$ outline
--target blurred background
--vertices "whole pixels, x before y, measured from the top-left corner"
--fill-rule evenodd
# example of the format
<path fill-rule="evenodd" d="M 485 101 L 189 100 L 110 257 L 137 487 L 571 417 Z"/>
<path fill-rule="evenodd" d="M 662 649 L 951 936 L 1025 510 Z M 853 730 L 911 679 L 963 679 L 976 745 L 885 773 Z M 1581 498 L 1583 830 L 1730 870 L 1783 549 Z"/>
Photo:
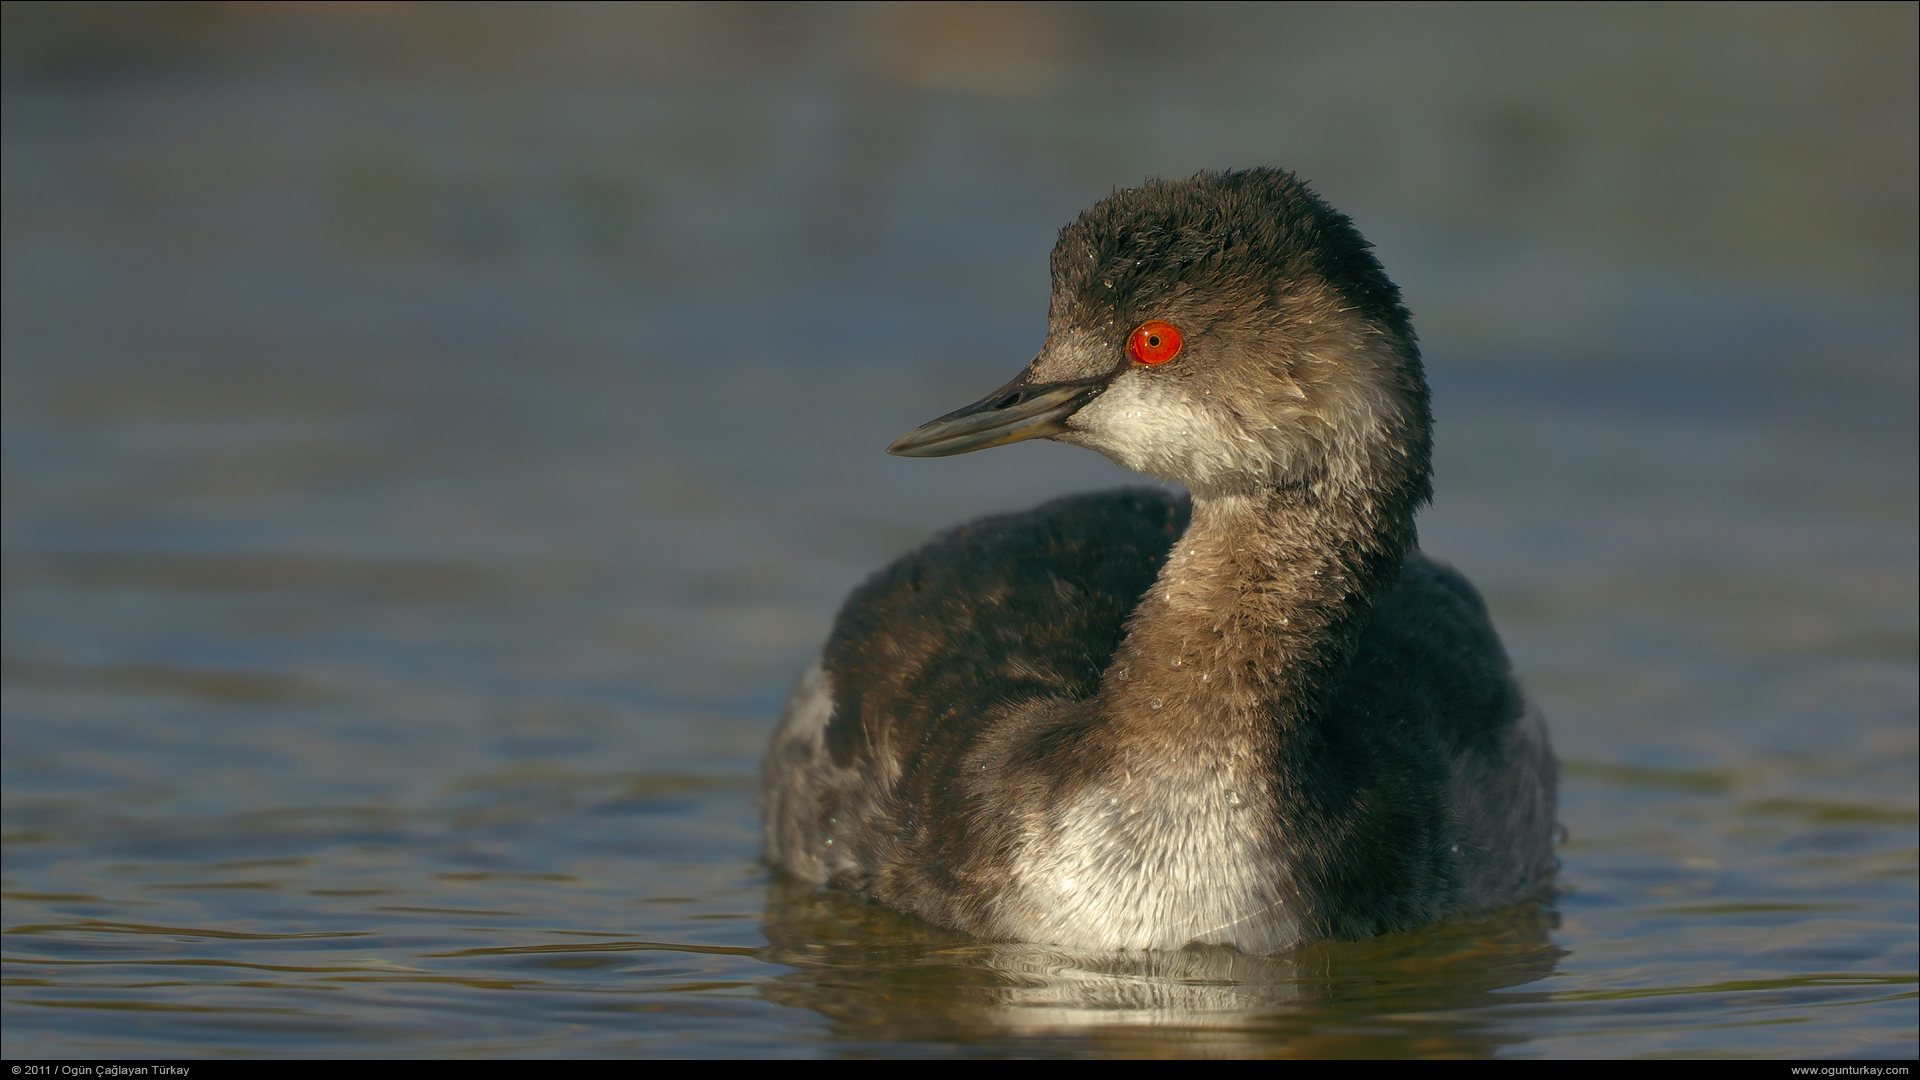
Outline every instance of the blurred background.
<path fill-rule="evenodd" d="M 1916 651 L 1917 143 L 1914 5 L 1503 5 L 5 4 L 3 125 L 4 799 L 9 975 L 8 1056 L 119 1049 L 434 1052 L 786 1052 L 847 1038 L 894 1053 L 928 1038 L 1005 1049 L 994 1023 L 955 1036 L 794 994 L 805 964 L 767 951 L 780 917 L 759 866 L 752 776 L 781 701 L 853 583 L 949 523 L 1084 488 L 1144 482 L 1079 449 L 1036 443 L 935 462 L 886 458 L 893 437 L 1000 384 L 1040 345 L 1054 232 L 1113 188 L 1214 167 L 1292 168 L 1372 239 L 1415 316 L 1436 397 L 1438 470 L 1423 543 L 1477 581 L 1567 760 L 1565 896 L 1534 981 L 1546 996 L 1620 985 L 1775 982 L 1790 1011 L 1860 985 L 1860 1002 L 1724 1045 L 1807 1053 L 1913 1053 Z M 1746 999 L 1721 988 L 1643 1030 L 1554 1009 L 1441 1050 L 1605 1054 L 1713 1050 Z M 287 934 L 356 934 L 337 975 L 259 976 Z M 648 948 L 570 969 L 542 942 L 588 930 Z M 570 1013 L 588 993 L 652 993 L 662 1020 Z M 423 958 L 451 947 L 519 950 L 511 976 Z M 705 973 L 631 966 L 668 953 Z M 1248 1052 L 1283 1052 L 1291 1035 L 1268 1031 Z"/>

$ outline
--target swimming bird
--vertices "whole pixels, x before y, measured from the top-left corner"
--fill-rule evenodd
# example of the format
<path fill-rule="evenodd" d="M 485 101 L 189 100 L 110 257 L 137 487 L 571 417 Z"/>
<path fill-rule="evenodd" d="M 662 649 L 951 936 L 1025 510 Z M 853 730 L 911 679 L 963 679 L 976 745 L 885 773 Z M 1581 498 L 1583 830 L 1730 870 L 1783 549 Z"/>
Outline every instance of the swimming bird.
<path fill-rule="evenodd" d="M 1320 938 L 1361 938 L 1527 901 L 1552 882 L 1557 768 L 1544 723 L 1521 691 L 1479 595 L 1461 575 L 1419 552 L 1413 514 L 1430 497 L 1430 401 L 1410 316 L 1367 240 L 1290 172 L 1251 168 L 1115 191 L 1062 230 L 1051 256 L 1052 292 L 1045 344 L 1018 377 L 979 401 L 914 429 L 888 448 L 898 456 L 945 456 L 1039 437 L 1085 447 L 1187 491 L 1135 490 L 1077 496 L 959 526 L 875 574 L 848 597 L 823 651 L 789 698 L 762 769 L 766 856 L 774 867 L 982 937 L 1103 952 L 1219 944 L 1262 955 Z"/>

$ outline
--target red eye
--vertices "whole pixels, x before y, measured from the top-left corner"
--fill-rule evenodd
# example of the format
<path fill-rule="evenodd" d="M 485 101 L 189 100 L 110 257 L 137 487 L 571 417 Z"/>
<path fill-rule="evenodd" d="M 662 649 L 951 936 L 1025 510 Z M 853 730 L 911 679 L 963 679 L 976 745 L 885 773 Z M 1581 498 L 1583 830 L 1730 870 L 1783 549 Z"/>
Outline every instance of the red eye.
<path fill-rule="evenodd" d="M 1183 338 L 1179 329 L 1168 322 L 1153 320 L 1142 324 L 1129 336 L 1128 353 L 1138 364 L 1157 365 L 1172 360 L 1181 350 Z"/>

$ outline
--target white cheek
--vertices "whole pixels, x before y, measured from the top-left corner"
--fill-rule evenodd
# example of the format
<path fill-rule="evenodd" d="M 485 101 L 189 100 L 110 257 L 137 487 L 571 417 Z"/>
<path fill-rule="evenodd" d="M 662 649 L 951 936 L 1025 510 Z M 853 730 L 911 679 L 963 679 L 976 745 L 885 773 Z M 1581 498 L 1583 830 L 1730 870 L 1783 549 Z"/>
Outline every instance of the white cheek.
<path fill-rule="evenodd" d="M 1104 454 L 1126 468 L 1196 487 L 1208 487 L 1235 476 L 1267 471 L 1259 446 L 1213 411 L 1183 394 L 1181 389 L 1134 369 L 1121 374 L 1107 390 L 1071 417 L 1072 441 Z"/>

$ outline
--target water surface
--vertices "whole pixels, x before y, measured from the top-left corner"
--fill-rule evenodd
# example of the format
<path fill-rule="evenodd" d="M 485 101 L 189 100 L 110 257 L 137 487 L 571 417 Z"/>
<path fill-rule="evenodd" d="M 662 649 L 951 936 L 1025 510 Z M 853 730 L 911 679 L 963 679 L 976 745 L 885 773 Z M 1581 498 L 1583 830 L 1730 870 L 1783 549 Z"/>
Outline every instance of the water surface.
<path fill-rule="evenodd" d="M 1363 8 L 1250 15 L 1178 8 L 492 8 L 476 11 L 176 8 L 112 17 L 9 6 L 4 114 L 4 1043 L 6 1055 L 669 1055 L 1915 1056 L 1916 1052 L 1916 437 L 1914 16 L 1911 8 L 1597 11 Z M 1373 238 L 1416 315 L 1436 393 L 1438 497 L 1420 521 L 1425 547 L 1477 581 L 1564 757 L 1560 891 L 1551 902 L 1407 934 L 1259 959 L 1213 949 L 1119 958 L 983 943 L 772 877 L 758 861 L 757 761 L 782 700 L 853 583 L 949 523 L 1077 490 L 1141 481 L 1078 449 L 1032 443 L 941 462 L 885 458 L 892 437 L 1001 383 L 1040 343 L 1052 231 L 1117 183 L 1252 162 L 1297 167 Z"/>

